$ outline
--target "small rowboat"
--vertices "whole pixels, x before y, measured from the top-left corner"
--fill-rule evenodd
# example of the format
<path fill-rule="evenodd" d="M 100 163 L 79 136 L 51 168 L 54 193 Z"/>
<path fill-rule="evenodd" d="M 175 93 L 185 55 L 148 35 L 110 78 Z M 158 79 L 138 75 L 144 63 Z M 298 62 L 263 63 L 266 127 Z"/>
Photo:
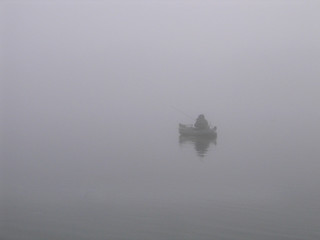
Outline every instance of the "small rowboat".
<path fill-rule="evenodd" d="M 217 127 L 210 128 L 204 129 L 198 129 L 194 127 L 191 125 L 181 124 L 180 122 L 179 127 L 179 132 L 181 136 L 190 136 L 199 137 L 216 138 L 217 136 Z"/>

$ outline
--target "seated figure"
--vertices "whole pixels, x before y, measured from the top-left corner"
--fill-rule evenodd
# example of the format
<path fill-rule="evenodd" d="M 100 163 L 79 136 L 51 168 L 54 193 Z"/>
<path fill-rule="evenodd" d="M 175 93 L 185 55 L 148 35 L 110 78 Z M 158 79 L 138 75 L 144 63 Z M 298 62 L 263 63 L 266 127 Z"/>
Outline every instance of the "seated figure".
<path fill-rule="evenodd" d="M 209 127 L 208 121 L 205 118 L 203 114 L 200 114 L 197 119 L 194 125 L 195 128 L 199 130 L 206 129 L 210 128 Z"/>

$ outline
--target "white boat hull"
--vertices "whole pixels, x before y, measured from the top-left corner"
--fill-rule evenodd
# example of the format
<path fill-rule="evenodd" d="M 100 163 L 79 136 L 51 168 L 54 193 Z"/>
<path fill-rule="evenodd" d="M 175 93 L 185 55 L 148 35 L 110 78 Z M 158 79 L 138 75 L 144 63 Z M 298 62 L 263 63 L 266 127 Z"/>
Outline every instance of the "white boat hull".
<path fill-rule="evenodd" d="M 179 132 L 181 136 L 186 136 L 203 137 L 216 138 L 217 136 L 216 127 L 212 128 L 204 129 L 197 129 L 192 126 L 190 126 L 183 124 L 179 124 Z"/>

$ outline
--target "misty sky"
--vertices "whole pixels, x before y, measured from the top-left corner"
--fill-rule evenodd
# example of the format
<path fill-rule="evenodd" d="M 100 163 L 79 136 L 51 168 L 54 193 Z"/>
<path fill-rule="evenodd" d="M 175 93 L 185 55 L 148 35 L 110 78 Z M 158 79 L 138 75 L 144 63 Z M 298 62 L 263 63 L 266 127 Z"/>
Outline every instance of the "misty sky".
<path fill-rule="evenodd" d="M 317 106 L 319 99 L 320 45 L 319 14 L 320 4 L 316 1 L 143 1 L 5 1 L 1 3 L 1 46 L 3 103 L 7 124 L 15 119 L 22 119 L 33 122 L 41 116 L 42 120 L 55 121 L 62 117 L 67 121 L 76 118 L 94 122 L 95 119 L 126 119 L 135 120 L 136 114 L 146 116 L 154 111 L 153 121 L 161 116 L 174 116 L 173 121 L 187 120 L 170 107 L 174 106 L 193 116 L 203 112 L 216 121 L 230 119 L 236 115 L 240 119 L 251 119 L 271 121 L 274 116 L 284 122 L 291 118 L 303 118 L 301 124 L 318 124 L 320 116 Z"/>
<path fill-rule="evenodd" d="M 177 227 L 171 221 L 183 223 L 182 232 L 191 231 L 190 239 L 201 239 L 192 235 L 194 231 L 203 236 L 202 226 L 213 232 L 210 222 L 215 217 L 219 224 L 220 218 L 213 209 L 214 200 L 228 200 L 238 203 L 241 214 L 237 214 L 237 205 L 226 206 L 225 219 L 235 219 L 234 228 L 222 219 L 221 230 L 246 239 L 245 231 L 267 237 L 278 230 L 285 235 L 278 235 L 279 239 L 293 236 L 302 229 L 307 233 L 299 236 L 318 236 L 319 183 L 320 87 L 320 0 L 312 0 L 91 0 L 56 0 L 18 1 L 0 0 L 0 163 L 1 210 L 8 216 L 0 220 L 9 236 L 37 235 L 36 231 L 61 234 L 61 225 L 68 232 L 78 229 L 85 239 L 110 231 L 120 234 L 147 220 L 151 236 Z M 200 160 L 192 143 L 179 144 L 178 123 L 192 123 L 201 112 L 218 128 L 218 143 L 211 145 L 206 156 Z M 120 202 L 127 204 L 127 210 L 137 210 L 132 200 L 159 207 L 160 217 L 142 206 L 140 215 L 122 215 L 123 224 L 115 228 L 121 216 L 107 214 Z M 247 203 L 254 202 L 261 206 L 272 205 L 271 213 L 264 208 L 256 213 L 258 221 L 251 217 L 255 208 L 243 208 L 240 199 Z M 246 230 L 242 227 L 243 217 L 249 219 Z M 113 223 L 106 229 L 104 219 Z M 170 207 L 162 216 L 165 204 Z M 200 206 L 200 202 L 206 202 L 208 208 Z M 182 210 L 170 212 L 178 205 Z M 210 216 L 208 223 L 202 214 Z M 192 223 L 184 226 L 186 219 Z M 281 224 L 288 220 L 284 229 Z M 136 227 L 135 232 L 144 234 Z M 183 215 L 187 211 L 196 213 Z"/>

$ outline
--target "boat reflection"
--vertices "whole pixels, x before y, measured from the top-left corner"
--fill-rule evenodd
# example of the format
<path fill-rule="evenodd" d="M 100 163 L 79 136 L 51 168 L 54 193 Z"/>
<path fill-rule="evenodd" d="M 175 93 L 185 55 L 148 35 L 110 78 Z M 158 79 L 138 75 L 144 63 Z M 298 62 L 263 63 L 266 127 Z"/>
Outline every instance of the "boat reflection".
<path fill-rule="evenodd" d="M 186 136 L 180 135 L 179 140 L 179 144 L 181 145 L 186 144 L 190 144 L 194 145 L 194 147 L 199 157 L 205 157 L 210 146 L 210 144 L 212 144 L 216 145 L 217 143 L 217 138 L 209 138 L 197 136 Z"/>

